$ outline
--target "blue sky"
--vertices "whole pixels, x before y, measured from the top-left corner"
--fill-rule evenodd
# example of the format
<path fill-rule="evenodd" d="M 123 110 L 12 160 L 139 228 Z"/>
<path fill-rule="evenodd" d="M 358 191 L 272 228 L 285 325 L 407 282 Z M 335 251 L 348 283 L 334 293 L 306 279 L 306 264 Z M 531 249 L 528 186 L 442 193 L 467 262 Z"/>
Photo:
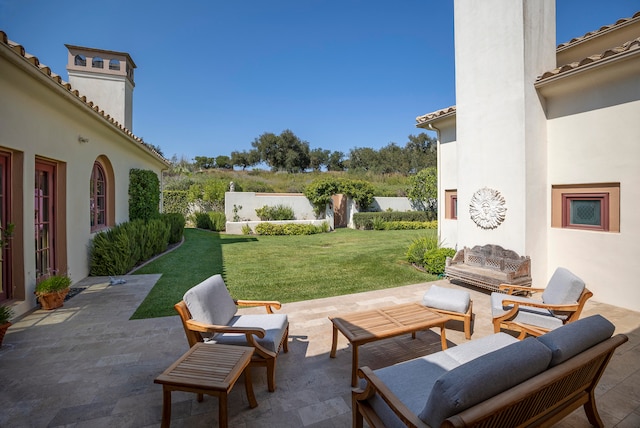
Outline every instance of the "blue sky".
<path fill-rule="evenodd" d="M 408 135 L 421 132 L 415 126 L 415 117 L 455 104 L 452 0 L 324 0 L 181 0 L 115 0 L 100 2 L 93 0 L 0 0 L 0 29 L 68 81 L 66 44 L 128 52 L 138 67 L 135 76 L 133 133 L 160 147 L 167 158 L 228 155 L 233 151 L 251 150 L 251 142 L 265 131 L 277 134 L 288 128 L 312 147 L 345 152 L 356 147 L 380 148 L 392 142 L 404 146 Z M 640 11 L 640 0 L 557 0 L 557 43 L 562 43 Z"/>

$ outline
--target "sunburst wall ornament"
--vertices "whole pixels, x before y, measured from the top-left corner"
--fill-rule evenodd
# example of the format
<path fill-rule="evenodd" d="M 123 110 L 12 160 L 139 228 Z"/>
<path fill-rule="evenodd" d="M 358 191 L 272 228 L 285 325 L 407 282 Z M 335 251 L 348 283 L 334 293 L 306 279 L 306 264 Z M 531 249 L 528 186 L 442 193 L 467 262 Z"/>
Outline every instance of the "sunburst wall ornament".
<path fill-rule="evenodd" d="M 506 208 L 504 198 L 499 191 L 485 187 L 475 192 L 471 200 L 469 211 L 472 220 L 480 227 L 484 229 L 495 229 L 504 221 L 507 208 Z"/>

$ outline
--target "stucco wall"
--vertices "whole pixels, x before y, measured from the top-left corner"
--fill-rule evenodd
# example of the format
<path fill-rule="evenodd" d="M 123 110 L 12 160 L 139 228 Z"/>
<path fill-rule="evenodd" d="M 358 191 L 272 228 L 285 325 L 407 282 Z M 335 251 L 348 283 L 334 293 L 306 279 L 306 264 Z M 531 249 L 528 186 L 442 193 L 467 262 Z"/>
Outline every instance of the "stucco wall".
<path fill-rule="evenodd" d="M 438 135 L 439 141 L 438 152 L 438 228 L 439 240 L 446 246 L 450 248 L 457 248 L 458 236 L 458 220 L 445 218 L 446 206 L 446 190 L 458 190 L 458 172 L 457 153 L 456 130 L 456 123 L 453 118 L 445 122 L 438 124 Z M 465 206 L 462 200 L 458 200 L 458 216 L 464 215 L 465 211 Z"/>
<path fill-rule="evenodd" d="M 484 0 L 480 2 L 456 0 L 454 4 L 455 21 L 458 190 L 459 207 L 467 207 L 475 192 L 485 187 L 499 191 L 505 200 L 506 218 L 500 226 L 494 229 L 482 229 L 463 210 L 459 208 L 458 226 L 458 247 L 498 243 L 521 254 L 526 252 L 526 230 L 540 230 L 533 227 L 527 227 L 525 213 L 528 204 L 540 202 L 542 195 L 538 192 L 535 199 L 526 194 L 528 175 L 535 170 L 539 158 L 527 150 L 527 146 L 544 144 L 544 118 L 538 97 L 531 84 L 538 74 L 555 66 L 555 33 L 551 31 L 555 25 L 555 9 L 553 0 Z"/>
<path fill-rule="evenodd" d="M 589 84 L 591 90 L 583 90 L 557 98 L 552 96 L 547 101 L 551 119 L 548 124 L 549 140 L 549 173 L 548 200 L 551 200 L 551 186 L 565 184 L 620 183 L 620 233 L 550 228 L 550 212 L 547 216 L 549 243 L 547 251 L 535 256 L 548 258 L 547 278 L 557 266 L 565 266 L 583 278 L 594 295 L 595 300 L 630 309 L 640 311 L 640 288 L 636 286 L 640 273 L 640 265 L 634 261 L 640 245 L 640 224 L 637 219 L 640 208 L 640 121 L 640 89 L 637 74 L 602 85 Z M 636 100 L 628 102 L 631 97 Z"/>
<path fill-rule="evenodd" d="M 313 206 L 303 194 L 290 194 L 243 192 L 225 192 L 225 214 L 227 221 L 227 233 L 241 233 L 242 224 L 249 224 L 253 229 L 260 220 L 255 210 L 264 206 L 272 206 L 283 205 L 293 208 L 296 220 L 318 225 L 324 221 L 328 222 L 331 229 L 334 229 L 334 218 L 332 207 L 328 205 L 321 221 L 317 221 Z M 390 209 L 396 211 L 409 211 L 413 210 L 407 197 L 375 197 L 368 211 L 385 211 Z M 347 208 L 348 227 L 353 227 L 353 213 L 358 212 L 353 201 L 349 200 Z M 234 213 L 234 207 L 238 209 Z"/>
<path fill-rule="evenodd" d="M 40 71 L 17 68 L 0 55 L 0 91 L 7 102 L 0 103 L 0 147 L 23 154 L 23 196 L 22 218 L 12 218 L 12 222 L 21 224 L 22 235 L 13 238 L 22 240 L 24 247 L 24 271 L 15 277 L 24 277 L 24 290 L 25 300 L 18 302 L 15 308 L 17 315 L 32 308 L 36 302 L 33 293 L 36 280 L 34 231 L 34 171 L 36 158 L 42 158 L 59 163 L 66 172 L 66 177 L 59 177 L 60 183 L 66 181 L 66 200 L 60 201 L 66 212 L 66 224 L 60 225 L 65 232 L 67 266 L 58 266 L 60 270 L 67 270 L 74 283 L 87 276 L 89 265 L 88 252 L 91 239 L 89 204 L 89 183 L 94 162 L 101 155 L 106 156 L 114 168 L 114 182 L 109 184 L 115 188 L 115 223 L 128 221 L 128 189 L 130 168 L 151 169 L 161 177 L 161 169 L 166 167 L 162 162 L 84 107 L 72 95 L 62 88 L 51 88 L 47 79 Z M 88 139 L 86 143 L 79 143 L 78 136 Z"/>

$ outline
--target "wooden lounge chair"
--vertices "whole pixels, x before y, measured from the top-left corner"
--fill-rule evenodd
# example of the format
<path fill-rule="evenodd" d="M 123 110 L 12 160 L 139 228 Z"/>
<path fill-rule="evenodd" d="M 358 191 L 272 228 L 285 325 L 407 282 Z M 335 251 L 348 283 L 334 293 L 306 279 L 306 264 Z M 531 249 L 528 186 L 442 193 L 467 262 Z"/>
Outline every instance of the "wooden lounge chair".
<path fill-rule="evenodd" d="M 538 336 L 563 325 L 578 320 L 586 301 L 594 294 L 585 287 L 585 283 L 578 277 L 565 268 L 558 267 L 549 281 L 546 288 L 536 288 L 517 286 L 505 284 L 500 285 L 501 292 L 492 292 L 491 300 L 494 330 L 497 334 L 502 328 L 521 332 L 518 339 L 524 339 L 527 335 Z M 525 291 L 533 293 L 542 291 L 542 300 L 512 294 Z"/>
<path fill-rule="evenodd" d="M 173 306 L 180 316 L 190 347 L 200 342 L 228 344 L 254 347 L 255 351 L 251 362 L 252 366 L 263 366 L 267 368 L 268 391 L 275 392 L 275 367 L 280 348 L 288 353 L 288 315 L 273 313 L 273 309 L 280 309 L 281 305 L 278 301 L 256 301 L 232 299 L 221 276 L 214 275 L 187 291 L 182 301 Z M 236 315 L 238 306 L 265 306 L 267 314 Z"/>

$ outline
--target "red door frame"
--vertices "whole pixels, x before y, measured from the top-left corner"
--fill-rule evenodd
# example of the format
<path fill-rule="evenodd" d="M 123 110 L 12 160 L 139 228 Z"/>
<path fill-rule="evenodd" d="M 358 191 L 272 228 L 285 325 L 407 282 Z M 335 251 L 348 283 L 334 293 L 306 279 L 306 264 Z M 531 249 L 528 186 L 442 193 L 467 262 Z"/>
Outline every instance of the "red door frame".
<path fill-rule="evenodd" d="M 10 154 L 0 152 L 0 228 L 3 232 L 11 221 L 10 216 L 10 191 L 11 186 L 10 179 L 11 175 L 10 166 Z M 9 250 L 9 245 L 5 244 L 0 249 L 1 253 L 0 257 L 2 281 L 0 292 L 0 302 L 12 299 L 13 295 L 13 291 L 11 286 L 12 282 L 11 267 L 11 254 Z M 0 239 L 4 238 L 2 235 Z"/>
<path fill-rule="evenodd" d="M 42 161 L 36 159 L 35 170 L 34 211 L 35 245 L 36 273 L 36 281 L 43 278 L 56 271 L 55 242 L 55 214 L 56 210 L 55 203 L 56 200 L 55 195 L 56 165 Z"/>

